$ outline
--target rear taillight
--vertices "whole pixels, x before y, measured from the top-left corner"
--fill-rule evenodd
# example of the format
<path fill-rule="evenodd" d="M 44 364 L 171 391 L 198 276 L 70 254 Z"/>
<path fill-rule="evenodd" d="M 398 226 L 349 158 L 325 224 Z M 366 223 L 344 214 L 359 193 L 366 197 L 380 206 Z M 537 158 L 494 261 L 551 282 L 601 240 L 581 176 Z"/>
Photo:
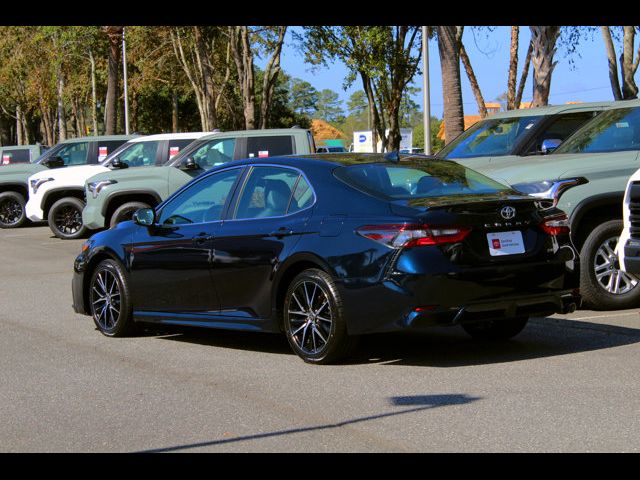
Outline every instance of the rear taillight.
<path fill-rule="evenodd" d="M 447 226 L 436 226 L 412 224 L 383 224 L 381 225 L 368 225 L 358 228 L 356 231 L 359 235 L 379 242 L 393 248 L 438 245 L 460 242 L 471 232 L 471 228 Z"/>
<path fill-rule="evenodd" d="M 569 220 L 566 214 L 561 214 L 550 217 L 545 218 L 541 224 L 541 227 L 547 234 L 555 236 L 560 235 L 568 235 L 570 232 Z"/>

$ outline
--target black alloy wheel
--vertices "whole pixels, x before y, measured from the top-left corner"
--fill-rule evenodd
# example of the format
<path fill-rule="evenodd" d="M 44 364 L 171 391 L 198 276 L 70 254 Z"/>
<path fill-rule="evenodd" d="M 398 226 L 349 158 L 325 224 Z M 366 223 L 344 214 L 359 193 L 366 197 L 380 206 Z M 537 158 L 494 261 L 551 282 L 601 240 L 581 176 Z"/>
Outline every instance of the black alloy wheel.
<path fill-rule="evenodd" d="M 131 309 L 129 305 L 128 286 L 121 268 L 118 263 L 112 260 L 104 260 L 97 267 L 92 275 L 89 287 L 90 310 L 96 327 L 106 336 L 115 337 L 128 335 L 135 332 L 135 325 L 132 320 Z"/>
<path fill-rule="evenodd" d="M 0 194 L 0 228 L 17 228 L 26 222 L 25 201 L 24 197 L 20 193 L 8 191 Z"/>
<path fill-rule="evenodd" d="M 285 296 L 283 318 L 286 335 L 292 349 L 306 362 L 317 364 L 326 364 L 345 358 L 355 349 L 356 338 L 347 334 L 346 324 L 343 317 L 341 298 L 335 284 L 330 276 L 322 270 L 316 269 L 309 269 L 299 274 L 290 285 Z"/>
<path fill-rule="evenodd" d="M 82 237 L 89 230 L 83 225 L 82 218 L 82 214 L 85 204 L 82 200 L 72 197 L 64 198 L 55 202 L 49 211 L 48 218 L 49 225 L 52 231 L 58 238 L 65 239 L 77 239 Z"/>

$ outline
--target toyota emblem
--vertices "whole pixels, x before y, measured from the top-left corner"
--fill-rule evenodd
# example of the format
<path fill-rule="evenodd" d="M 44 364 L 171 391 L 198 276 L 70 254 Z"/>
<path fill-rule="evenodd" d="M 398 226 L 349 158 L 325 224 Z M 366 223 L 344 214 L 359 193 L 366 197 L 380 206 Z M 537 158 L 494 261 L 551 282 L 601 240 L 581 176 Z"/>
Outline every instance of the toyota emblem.
<path fill-rule="evenodd" d="M 508 220 L 514 218 L 516 214 L 516 209 L 510 206 L 504 206 L 500 211 L 501 216 L 505 219 Z"/>

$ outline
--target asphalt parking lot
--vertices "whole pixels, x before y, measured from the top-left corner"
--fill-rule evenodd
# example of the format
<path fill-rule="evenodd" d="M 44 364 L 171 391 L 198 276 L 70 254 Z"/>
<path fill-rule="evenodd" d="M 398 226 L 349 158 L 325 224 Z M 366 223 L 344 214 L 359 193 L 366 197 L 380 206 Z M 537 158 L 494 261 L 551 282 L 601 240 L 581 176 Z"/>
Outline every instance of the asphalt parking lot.
<path fill-rule="evenodd" d="M 376 335 L 363 339 L 358 355 L 345 365 L 308 366 L 290 351 L 284 336 L 197 330 L 153 331 L 137 338 L 109 339 L 96 332 L 91 319 L 72 311 L 70 285 L 73 260 L 83 241 L 58 241 L 46 225 L 0 231 L 0 452 L 138 452 L 255 451 L 264 452 L 483 451 L 544 452 L 640 451 L 640 309 L 612 312 L 578 311 L 570 315 L 533 320 L 516 339 L 500 346 L 477 344 L 459 328 L 435 329 L 427 334 Z"/>

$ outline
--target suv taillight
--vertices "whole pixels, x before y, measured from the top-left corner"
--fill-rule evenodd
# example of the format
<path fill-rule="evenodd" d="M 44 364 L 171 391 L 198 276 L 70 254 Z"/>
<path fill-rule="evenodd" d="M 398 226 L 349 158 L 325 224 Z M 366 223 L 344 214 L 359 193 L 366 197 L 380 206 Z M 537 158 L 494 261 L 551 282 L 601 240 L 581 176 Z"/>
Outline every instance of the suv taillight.
<path fill-rule="evenodd" d="M 541 228 L 548 234 L 553 236 L 562 235 L 568 235 L 570 232 L 569 220 L 566 214 L 560 214 L 554 216 L 545 218 L 541 224 Z"/>
<path fill-rule="evenodd" d="M 471 229 L 466 227 L 444 226 L 437 226 L 414 224 L 382 224 L 380 225 L 368 225 L 360 227 L 356 231 L 359 235 L 379 242 L 393 248 L 411 247 L 420 246 L 439 245 L 460 242 L 470 233 Z"/>

